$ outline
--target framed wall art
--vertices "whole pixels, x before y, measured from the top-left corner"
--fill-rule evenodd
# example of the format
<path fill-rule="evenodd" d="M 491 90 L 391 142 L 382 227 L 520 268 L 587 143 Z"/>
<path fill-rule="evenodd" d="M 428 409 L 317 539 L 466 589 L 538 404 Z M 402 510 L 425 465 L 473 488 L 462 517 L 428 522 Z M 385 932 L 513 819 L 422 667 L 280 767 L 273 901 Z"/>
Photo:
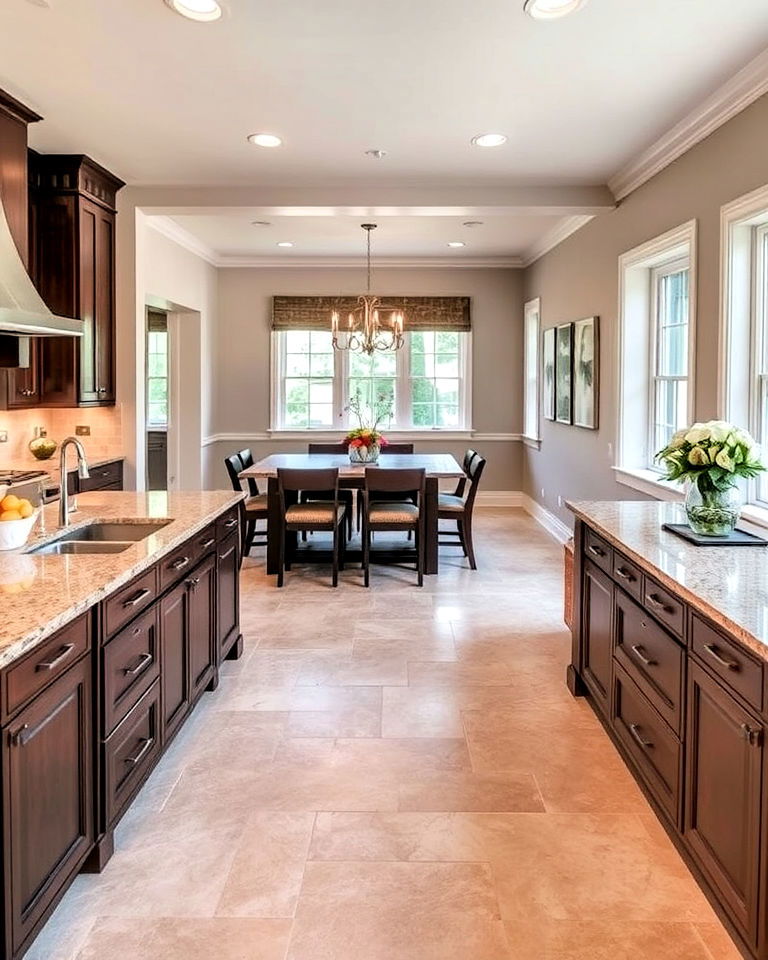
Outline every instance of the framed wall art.
<path fill-rule="evenodd" d="M 567 323 L 556 327 L 555 388 L 555 409 L 557 422 L 568 424 L 573 423 L 573 323 Z"/>
<path fill-rule="evenodd" d="M 590 429 L 598 429 L 599 342 L 599 317 L 590 317 L 574 322 L 573 327 L 573 425 Z"/>
<path fill-rule="evenodd" d="M 555 402 L 555 328 L 551 327 L 543 331 L 542 356 L 542 411 L 544 418 L 553 421 L 556 415 Z"/>

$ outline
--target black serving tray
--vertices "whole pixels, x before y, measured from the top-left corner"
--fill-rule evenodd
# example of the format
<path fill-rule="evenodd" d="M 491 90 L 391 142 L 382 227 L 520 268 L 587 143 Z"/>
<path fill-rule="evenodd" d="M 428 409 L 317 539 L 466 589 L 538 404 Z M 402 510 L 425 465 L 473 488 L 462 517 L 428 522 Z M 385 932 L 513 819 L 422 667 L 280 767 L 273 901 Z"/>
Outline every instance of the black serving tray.
<path fill-rule="evenodd" d="M 768 540 L 753 534 L 737 529 L 727 536 L 719 537 L 702 536 L 696 533 L 686 524 L 663 523 L 662 528 L 698 546 L 768 546 Z"/>

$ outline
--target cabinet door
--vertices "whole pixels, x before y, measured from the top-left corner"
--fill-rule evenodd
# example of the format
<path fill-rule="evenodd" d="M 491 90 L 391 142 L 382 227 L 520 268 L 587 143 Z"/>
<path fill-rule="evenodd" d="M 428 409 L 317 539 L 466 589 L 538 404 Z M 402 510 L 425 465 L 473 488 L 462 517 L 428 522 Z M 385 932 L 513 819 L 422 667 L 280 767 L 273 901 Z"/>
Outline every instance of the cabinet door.
<path fill-rule="evenodd" d="M 4 824 L 6 876 L 4 885 L 11 902 L 11 936 L 14 952 L 18 950 L 74 870 L 78 869 L 93 843 L 92 718 L 91 683 L 91 659 L 86 656 L 39 695 L 5 730 L 3 739 L 4 799 L 7 814 Z"/>
<path fill-rule="evenodd" d="M 41 401 L 41 394 L 39 370 L 40 338 L 29 338 L 29 366 L 9 369 L 7 373 L 8 377 L 8 386 L 7 405 L 8 409 L 15 409 L 38 406 Z"/>
<path fill-rule="evenodd" d="M 761 725 L 716 681 L 695 663 L 690 663 L 688 690 L 688 728 L 685 837 L 693 855 L 749 943 L 756 944 L 758 909 L 758 880 L 760 849 L 761 774 L 763 749 L 763 731 Z"/>
<path fill-rule="evenodd" d="M 80 403 L 114 402 L 113 352 L 114 346 L 114 214 L 87 199 L 81 198 L 79 206 L 79 276 L 80 294 L 79 315 L 84 324 L 84 333 L 80 343 Z"/>
<path fill-rule="evenodd" d="M 582 644 L 583 668 L 583 677 L 599 706 L 607 713 L 610 705 L 612 666 L 613 584 L 609 577 L 590 561 L 584 566 Z"/>
<path fill-rule="evenodd" d="M 183 581 L 162 599 L 160 610 L 160 629 L 162 658 L 161 662 L 163 718 L 163 742 L 167 742 L 174 733 L 185 717 L 190 705 L 189 670 L 189 620 L 188 611 L 190 594 L 185 581 Z"/>
<path fill-rule="evenodd" d="M 212 677 L 215 661 L 216 624 L 215 619 L 216 583 L 216 555 L 212 554 L 196 568 L 187 581 L 190 596 L 189 609 L 190 624 L 189 628 L 190 644 L 190 679 L 192 701 L 196 698 Z"/>
<path fill-rule="evenodd" d="M 217 604 L 217 654 L 219 664 L 239 635 L 239 535 L 235 533 L 219 544 L 217 565 L 218 579 Z"/>

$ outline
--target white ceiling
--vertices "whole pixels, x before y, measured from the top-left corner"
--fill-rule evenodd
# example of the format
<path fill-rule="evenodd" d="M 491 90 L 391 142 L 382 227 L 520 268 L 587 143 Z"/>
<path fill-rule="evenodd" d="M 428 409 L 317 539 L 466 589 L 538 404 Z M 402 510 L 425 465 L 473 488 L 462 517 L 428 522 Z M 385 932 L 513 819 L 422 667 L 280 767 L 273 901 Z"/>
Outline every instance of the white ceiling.
<path fill-rule="evenodd" d="M 43 151 L 88 152 L 132 184 L 308 184 L 324 181 L 458 181 L 493 185 L 601 183 L 768 44 L 767 0 L 592 0 L 577 14 L 557 22 L 535 22 L 523 14 L 521 0 L 228 0 L 230 16 L 213 25 L 189 22 L 172 13 L 161 0 L 48 0 L 49 8 L 26 0 L 2 0 L 0 7 L 0 84 L 47 118 L 32 129 L 31 143 Z M 284 136 L 285 146 L 273 151 L 251 147 L 244 138 L 253 131 L 272 131 Z M 493 151 L 469 146 L 472 135 L 489 131 L 507 132 L 510 143 Z M 371 147 L 389 151 L 381 163 L 362 156 Z"/>

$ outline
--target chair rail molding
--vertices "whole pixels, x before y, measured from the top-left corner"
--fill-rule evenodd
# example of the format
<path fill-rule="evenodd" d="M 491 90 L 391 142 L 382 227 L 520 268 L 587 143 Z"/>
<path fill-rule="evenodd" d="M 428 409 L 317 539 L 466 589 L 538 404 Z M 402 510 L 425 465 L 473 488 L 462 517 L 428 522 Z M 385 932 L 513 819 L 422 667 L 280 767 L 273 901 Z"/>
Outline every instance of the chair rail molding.
<path fill-rule="evenodd" d="M 222 442 L 238 443 L 243 442 L 253 443 L 285 441 L 333 441 L 342 439 L 347 431 L 311 431 L 307 430 L 289 431 L 276 430 L 259 432 L 232 432 L 212 434 L 202 439 L 201 446 L 205 447 Z M 429 442 L 454 441 L 501 442 L 522 442 L 523 438 L 520 433 L 486 433 L 471 431 L 431 431 L 388 431 L 387 436 L 393 440 L 409 440 Z"/>

